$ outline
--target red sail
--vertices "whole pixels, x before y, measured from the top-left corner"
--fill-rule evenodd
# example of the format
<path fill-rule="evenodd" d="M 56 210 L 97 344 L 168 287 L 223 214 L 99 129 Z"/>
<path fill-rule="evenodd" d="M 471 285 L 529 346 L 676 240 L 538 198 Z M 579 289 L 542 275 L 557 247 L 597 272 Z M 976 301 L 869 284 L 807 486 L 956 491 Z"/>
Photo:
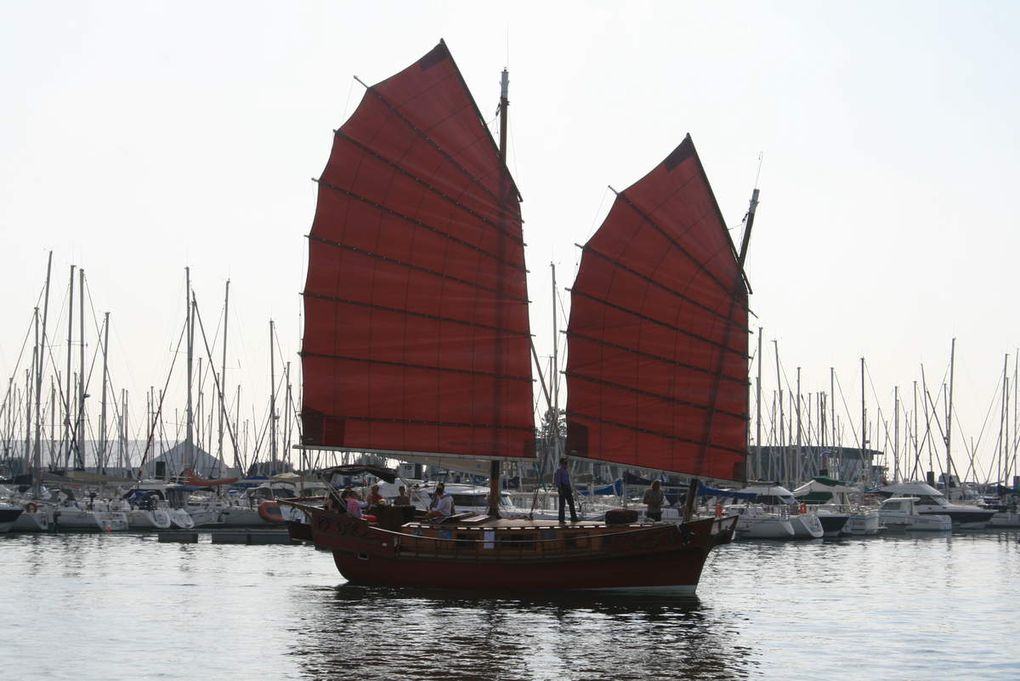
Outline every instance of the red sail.
<path fill-rule="evenodd" d="M 312 447 L 490 457 L 533 457 L 534 429 L 528 310 L 519 195 L 477 107 L 444 42 L 413 65 L 368 90 L 356 111 L 335 135 L 331 156 L 319 181 L 318 200 L 310 239 L 308 274 L 304 293 L 305 329 L 303 344 L 303 444 Z"/>
<path fill-rule="evenodd" d="M 682 474 L 730 480 L 743 480 L 748 411 L 747 356 L 748 333 L 747 290 L 730 236 L 689 135 L 663 163 L 618 196 L 604 223 L 584 247 L 580 268 L 572 290 L 568 335 L 568 449 L 578 456 Z"/>

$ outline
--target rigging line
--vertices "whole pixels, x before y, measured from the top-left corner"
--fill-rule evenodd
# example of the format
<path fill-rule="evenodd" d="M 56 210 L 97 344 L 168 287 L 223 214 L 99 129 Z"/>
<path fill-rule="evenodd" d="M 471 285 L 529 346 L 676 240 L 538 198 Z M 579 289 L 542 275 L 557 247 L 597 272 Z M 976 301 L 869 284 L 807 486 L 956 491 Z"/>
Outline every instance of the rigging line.
<path fill-rule="evenodd" d="M 975 464 L 977 449 L 979 448 L 985 432 L 991 412 L 992 408 L 999 404 L 999 395 L 1003 377 L 1000 375 L 997 379 L 997 383 L 980 429 L 977 440 L 973 445 L 972 450 L 967 452 L 970 456 L 970 460 L 968 468 L 968 475 L 972 470 L 976 474 L 978 470 Z M 964 438 L 964 443 L 966 448 L 966 436 L 957 410 L 954 414 L 957 425 L 957 430 Z M 1000 431 L 999 438 L 1000 440 L 1002 435 Z M 990 477 L 990 470 L 988 474 Z"/>
<path fill-rule="evenodd" d="M 24 339 L 16 361 L 14 369 L 9 379 L 8 391 L 3 403 L 0 407 L 0 415 L 3 415 L 3 408 L 8 408 L 8 402 L 13 384 L 15 378 L 20 370 L 21 362 L 24 356 L 27 343 L 33 332 L 34 328 L 34 314 L 32 320 L 28 325 Z"/>
<path fill-rule="evenodd" d="M 851 432 L 863 456 L 863 446 L 860 439 L 857 434 L 854 424 L 854 419 L 851 414 L 837 374 L 833 371 L 833 377 L 839 392 L 841 400 L 843 403 L 846 416 L 850 426 Z"/>
<path fill-rule="evenodd" d="M 139 466 L 139 468 L 143 467 L 145 464 L 154 441 L 157 425 L 162 429 L 162 408 L 168 386 L 171 379 L 173 369 L 180 351 L 180 346 L 185 335 L 186 327 L 186 323 L 182 327 L 167 375 L 163 390 L 159 392 L 159 401 L 158 406 L 154 405 L 151 426 L 148 427 L 148 431 L 146 443 Z"/>

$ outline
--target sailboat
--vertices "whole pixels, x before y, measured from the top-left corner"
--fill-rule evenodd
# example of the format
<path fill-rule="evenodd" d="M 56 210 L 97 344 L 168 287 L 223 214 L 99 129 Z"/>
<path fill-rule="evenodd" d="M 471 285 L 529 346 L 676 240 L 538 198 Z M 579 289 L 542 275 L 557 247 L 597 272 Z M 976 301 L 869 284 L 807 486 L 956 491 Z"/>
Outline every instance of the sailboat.
<path fill-rule="evenodd" d="M 459 460 L 489 466 L 492 490 L 498 491 L 501 463 L 534 460 L 536 446 L 527 287 L 519 192 L 505 165 L 505 141 L 498 148 L 444 41 L 415 63 L 367 90 L 355 113 L 335 134 L 331 156 L 318 183 L 318 201 L 309 239 L 309 262 L 304 297 L 302 447 L 373 453 L 408 461 Z M 742 480 L 746 453 L 747 389 L 747 289 L 742 267 L 689 135 L 666 159 L 635 185 L 620 193 L 604 224 L 584 248 L 568 329 L 567 451 L 574 457 L 726 480 Z M 373 523 L 344 512 L 283 501 L 307 514 L 314 544 L 332 552 L 338 570 L 351 584 L 464 589 L 667 588 L 694 591 L 711 548 L 731 540 L 736 519 L 693 516 L 695 479 L 682 523 L 559 522 L 500 518 L 497 511 L 456 516 L 438 524 L 408 517 L 412 509 L 383 508 Z M 505 140 L 508 78 L 504 70 L 501 103 L 501 142 Z"/>

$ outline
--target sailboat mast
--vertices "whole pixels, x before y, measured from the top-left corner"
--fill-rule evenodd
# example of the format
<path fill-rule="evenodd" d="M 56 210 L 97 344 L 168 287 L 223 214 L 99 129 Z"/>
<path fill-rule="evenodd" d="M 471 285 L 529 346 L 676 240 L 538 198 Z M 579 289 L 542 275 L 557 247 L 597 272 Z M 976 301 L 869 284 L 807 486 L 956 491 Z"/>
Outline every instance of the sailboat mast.
<path fill-rule="evenodd" d="M 73 311 L 75 265 L 70 265 L 68 308 L 67 358 L 66 369 L 66 388 L 64 394 L 64 426 L 63 441 L 68 446 L 64 456 L 65 466 L 70 457 L 71 443 L 71 405 L 70 401 L 72 380 L 71 366 L 72 358 Z"/>
<path fill-rule="evenodd" d="M 865 380 L 865 360 L 863 356 L 860 360 L 861 366 L 861 444 L 860 459 L 862 467 L 864 467 L 865 457 L 865 451 L 867 447 L 866 426 Z M 869 465 L 867 469 L 863 471 L 865 483 L 870 483 L 871 478 Z"/>
<path fill-rule="evenodd" d="M 554 461 L 558 461 L 560 457 L 561 447 L 559 428 L 559 400 L 558 359 L 558 329 L 557 296 L 555 264 L 551 262 L 552 294 L 553 312 L 552 316 L 553 340 L 553 365 L 550 376 L 553 398 L 553 406 L 552 410 L 554 439 Z"/>
<path fill-rule="evenodd" d="M 507 142 L 508 109 L 509 104 L 508 97 L 508 88 L 509 84 L 508 69 L 504 68 L 501 75 L 501 92 L 499 108 L 500 117 L 499 157 L 505 169 L 506 162 Z M 490 486 L 488 504 L 488 515 L 495 517 L 499 515 L 500 485 L 500 462 L 497 458 L 490 461 Z M 551 377 L 551 381 L 555 381 L 555 377 Z M 556 409 L 554 404 L 554 414 Z"/>
<path fill-rule="evenodd" d="M 78 415 L 77 435 L 78 442 L 77 463 L 76 468 L 84 471 L 85 463 L 85 430 L 84 426 L 85 414 L 85 375 L 84 368 L 85 364 L 84 319 L 84 297 L 85 274 L 83 269 L 79 269 L 79 332 L 80 348 L 79 357 L 80 361 Z"/>
<path fill-rule="evenodd" d="M 38 352 L 36 365 L 35 408 L 36 417 L 34 451 L 32 466 L 32 477 L 34 488 L 33 493 L 38 497 L 41 472 L 41 455 L 42 419 L 41 402 L 42 380 L 46 348 L 46 330 L 52 262 L 52 251 L 49 251 L 44 298 L 41 339 L 37 339 Z"/>
<path fill-rule="evenodd" d="M 185 455 L 187 459 L 181 468 L 189 468 L 194 466 L 193 423 L 193 405 L 192 401 L 193 391 L 193 327 L 192 296 L 190 280 L 190 267 L 186 267 L 186 321 L 187 351 L 187 391 L 186 438 Z"/>
<path fill-rule="evenodd" d="M 107 390 L 108 368 L 108 347 L 109 325 L 109 311 L 104 314 L 103 366 L 102 391 L 101 401 L 100 446 L 99 460 L 97 464 L 98 468 L 105 469 L 107 458 Z"/>
<path fill-rule="evenodd" d="M 270 320 L 269 328 L 270 336 L 270 375 L 271 379 L 270 392 L 270 466 L 275 465 L 277 450 L 276 406 L 275 405 L 275 361 L 273 343 L 274 320 Z"/>
<path fill-rule="evenodd" d="M 755 441 L 757 449 L 756 466 L 756 471 L 753 478 L 760 480 L 762 476 L 762 459 L 763 451 L 761 439 L 761 399 L 762 365 L 763 361 L 762 348 L 763 343 L 762 326 L 758 330 L 757 370 L 756 393 L 756 436 Z"/>
<path fill-rule="evenodd" d="M 949 497 L 949 489 L 952 472 L 951 443 L 952 418 L 953 400 L 953 390 L 955 359 L 955 338 L 952 338 L 951 353 L 949 393 L 947 409 L 946 442 L 946 457 L 945 488 L 944 492 L 947 498 Z"/>
<path fill-rule="evenodd" d="M 894 460 L 893 483 L 899 483 L 899 447 L 900 427 L 899 390 L 897 385 L 894 389 L 895 426 L 894 424 L 894 446 L 893 450 Z"/>
<path fill-rule="evenodd" d="M 230 282 L 228 278 L 226 283 L 224 305 L 223 341 L 221 373 L 220 375 L 221 383 L 225 388 L 226 383 L 225 378 L 226 373 L 227 351 L 227 337 L 229 301 L 229 288 Z M 225 403 L 223 398 L 226 390 L 219 390 L 220 403 L 218 429 L 218 441 L 217 456 L 223 461 L 223 433 L 225 413 Z"/>

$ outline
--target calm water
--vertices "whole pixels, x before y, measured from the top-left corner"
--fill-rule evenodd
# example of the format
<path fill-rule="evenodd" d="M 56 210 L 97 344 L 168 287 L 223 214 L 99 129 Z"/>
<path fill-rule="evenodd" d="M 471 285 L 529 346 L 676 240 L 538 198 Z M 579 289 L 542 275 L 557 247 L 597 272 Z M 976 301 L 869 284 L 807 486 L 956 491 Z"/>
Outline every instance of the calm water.
<path fill-rule="evenodd" d="M 153 535 L 0 535 L 0 598 L 0 665 L 20 678 L 55 679 L 499 679 L 842 679 L 1020 678 L 1020 648 L 1016 644 L 1016 589 L 1020 581 L 1020 543 L 1016 532 L 798 543 L 737 543 L 715 551 L 706 567 L 697 597 L 557 596 L 524 599 L 498 595 L 479 597 L 344 587 L 330 556 L 309 547 L 159 544 Z"/>

